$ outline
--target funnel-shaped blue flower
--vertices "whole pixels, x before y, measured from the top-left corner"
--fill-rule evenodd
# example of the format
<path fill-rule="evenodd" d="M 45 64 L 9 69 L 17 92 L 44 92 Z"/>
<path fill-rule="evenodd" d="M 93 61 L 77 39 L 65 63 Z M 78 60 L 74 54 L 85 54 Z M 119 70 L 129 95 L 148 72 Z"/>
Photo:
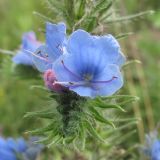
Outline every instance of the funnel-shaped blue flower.
<path fill-rule="evenodd" d="M 43 146 L 38 144 L 34 144 L 32 140 L 26 141 L 22 138 L 15 140 L 12 138 L 5 139 L 1 137 L 0 138 L 0 160 L 18 160 L 18 157 L 21 157 L 22 159 L 23 160 L 36 160 L 36 158 L 40 151 L 42 150 Z"/>
<path fill-rule="evenodd" d="M 60 23 L 56 25 L 57 24 L 52 24 L 48 22 L 46 24 L 46 41 L 45 45 L 40 46 L 36 51 L 34 55 L 32 56 L 33 58 L 34 63 L 37 68 L 40 72 L 44 72 L 48 69 L 49 69 L 53 68 L 51 67 L 53 62 L 62 55 L 65 49 L 66 41 L 66 27 L 64 23 Z"/>
<path fill-rule="evenodd" d="M 14 59 L 12 59 L 14 63 L 19 64 L 33 66 L 33 63 L 31 54 L 27 52 L 35 52 L 36 50 L 41 44 L 40 42 L 36 40 L 36 38 L 35 33 L 31 31 L 32 32 L 28 32 L 24 34 L 22 40 L 22 44 L 21 48 L 18 52 L 13 58 Z"/>
<path fill-rule="evenodd" d="M 119 44 L 114 37 L 110 35 L 102 36 L 93 36 L 86 32 L 82 30 L 76 30 L 69 38 L 67 44 L 66 51 L 67 53 L 60 57 L 53 65 L 53 69 L 56 75 L 58 82 L 55 83 L 66 85 L 71 90 L 82 96 L 87 96 L 91 97 L 100 96 L 107 96 L 111 95 L 121 88 L 123 84 L 123 80 L 122 75 L 120 71 L 121 65 L 125 62 L 125 58 L 121 53 Z"/>

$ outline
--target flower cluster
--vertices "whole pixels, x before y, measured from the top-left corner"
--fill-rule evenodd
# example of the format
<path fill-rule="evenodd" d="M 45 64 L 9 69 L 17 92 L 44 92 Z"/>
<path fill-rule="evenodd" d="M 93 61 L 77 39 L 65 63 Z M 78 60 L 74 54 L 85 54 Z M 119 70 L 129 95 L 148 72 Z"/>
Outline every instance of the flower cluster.
<path fill-rule="evenodd" d="M 87 96 L 91 97 L 100 96 L 106 96 L 111 95 L 121 88 L 123 84 L 123 80 L 122 75 L 120 71 L 121 66 L 125 63 L 125 58 L 121 53 L 119 44 L 114 37 L 110 35 L 102 36 L 93 36 L 83 30 L 78 30 L 74 32 L 67 38 L 66 33 L 66 29 L 65 24 L 61 23 L 57 25 L 56 24 L 46 23 L 46 44 L 40 47 L 33 56 L 33 59 L 36 66 L 41 72 L 46 72 L 48 69 L 53 71 L 55 76 L 55 80 L 53 86 L 58 84 L 64 86 L 82 96 Z"/>
<path fill-rule="evenodd" d="M 151 160 L 160 160 L 160 141 L 157 137 L 157 131 L 153 131 L 155 132 L 151 132 L 150 134 L 146 135 L 146 146 L 144 147 L 143 148 L 144 153 L 149 157 L 150 157 Z"/>
<path fill-rule="evenodd" d="M 1 137 L 0 138 L 0 160 L 36 160 L 37 157 L 40 152 L 43 148 L 43 145 L 33 143 L 37 138 L 32 137 L 29 141 L 27 141 L 22 138 L 16 139 L 16 140 L 12 138 L 5 139 Z"/>
<path fill-rule="evenodd" d="M 79 95 L 89 97 L 104 96 L 108 96 L 113 94 L 123 86 L 123 78 L 121 72 L 121 67 L 125 62 L 125 57 L 121 52 L 119 44 L 115 38 L 111 35 L 99 36 L 92 35 L 85 31 L 80 29 L 75 31 L 67 38 L 66 31 L 66 27 L 64 23 L 54 24 L 48 22 L 46 25 L 46 41 L 44 45 L 41 45 L 34 53 L 34 49 L 38 47 L 37 46 L 33 49 L 28 49 L 32 52 L 32 57 L 34 64 L 38 70 L 44 74 L 44 78 L 46 86 L 51 90 L 57 91 L 61 91 L 65 88 L 75 92 Z"/>

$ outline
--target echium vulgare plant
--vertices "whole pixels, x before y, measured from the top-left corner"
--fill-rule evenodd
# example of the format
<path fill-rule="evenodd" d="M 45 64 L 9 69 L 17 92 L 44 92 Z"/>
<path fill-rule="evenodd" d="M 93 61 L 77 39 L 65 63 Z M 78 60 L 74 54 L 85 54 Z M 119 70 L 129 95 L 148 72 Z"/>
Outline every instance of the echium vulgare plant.
<path fill-rule="evenodd" d="M 125 98 L 125 102 L 127 97 L 130 101 L 136 98 L 132 96 L 111 96 L 123 86 L 123 77 L 121 72 L 122 66 L 125 63 L 126 59 L 121 50 L 118 41 L 111 35 L 106 35 L 102 36 L 92 35 L 84 30 L 78 29 L 68 36 L 66 34 L 66 27 L 65 23 L 53 24 L 47 21 L 46 26 L 46 42 L 35 51 L 37 52 L 25 51 L 32 55 L 33 62 L 36 67 L 43 75 L 45 84 L 57 104 L 56 108 L 37 112 L 29 113 L 25 116 L 34 116 L 51 119 L 49 125 L 43 128 L 31 131 L 31 133 L 43 134 L 48 137 L 42 140 L 47 143 L 51 141 L 50 145 L 54 143 L 61 143 L 66 144 L 77 141 L 80 143 L 85 143 L 86 133 L 90 133 L 94 137 L 102 141 L 103 140 L 96 131 L 96 121 L 110 125 L 114 128 L 114 123 L 110 120 L 104 117 L 99 108 L 117 108 L 124 111 L 113 99 L 120 98 Z M 81 137 L 82 141 L 78 141 Z"/>
<path fill-rule="evenodd" d="M 113 35 L 104 35 L 92 34 L 88 32 L 95 33 L 106 25 L 115 22 L 120 22 L 136 18 L 150 12 L 144 12 L 130 16 L 112 18 L 113 10 L 111 10 L 114 0 L 103 0 L 93 1 L 89 0 L 77 1 L 60 0 L 60 1 L 47 0 L 49 7 L 57 16 L 54 20 L 39 13 L 35 13 L 46 21 L 45 35 L 46 33 L 46 42 L 38 47 L 35 52 L 29 49 L 25 49 L 25 52 L 31 55 L 34 65 L 42 74 L 44 78 L 45 85 L 48 89 L 51 99 L 56 102 L 50 109 L 26 114 L 26 117 L 29 116 L 44 118 L 48 119 L 49 124 L 42 128 L 31 131 L 31 133 L 38 134 L 43 134 L 44 138 L 42 141 L 50 145 L 59 143 L 64 145 L 70 143 L 77 144 L 78 148 L 83 147 L 88 134 L 104 142 L 100 135 L 102 128 L 99 122 L 105 124 L 115 127 L 114 123 L 110 117 L 105 117 L 106 113 L 104 109 L 108 110 L 112 108 L 120 109 L 121 111 L 125 111 L 121 106 L 136 99 L 136 97 L 128 95 L 115 95 L 123 85 L 123 81 L 122 68 L 126 61 L 125 57 L 121 51 L 119 43 Z M 56 24 L 53 22 L 57 19 L 59 21 L 65 21 L 66 23 L 61 23 Z M 118 38 L 125 37 L 129 33 L 116 36 Z M 66 33 L 66 24 L 68 29 Z"/>
<path fill-rule="evenodd" d="M 152 12 L 144 12 L 129 16 L 123 17 L 114 17 L 114 11 L 112 7 L 115 1 L 113 0 L 99 0 L 95 1 L 91 0 L 46 0 L 50 10 L 55 14 L 54 20 L 36 12 L 35 13 L 46 21 L 46 30 L 44 31 L 46 35 L 46 41 L 44 44 L 36 40 L 35 35 L 31 32 L 24 36 L 21 49 L 21 53 L 18 53 L 13 59 L 14 63 L 30 66 L 37 69 L 42 75 L 50 96 L 52 100 L 56 102 L 51 108 L 42 111 L 27 113 L 26 117 L 30 116 L 44 118 L 48 119 L 48 125 L 42 128 L 31 131 L 31 133 L 43 135 L 44 139 L 41 140 L 49 145 L 56 143 L 66 144 L 73 143 L 80 147 L 80 146 L 84 147 L 85 141 L 88 135 L 90 135 L 104 142 L 100 135 L 101 128 L 99 122 L 115 127 L 113 121 L 106 114 L 105 110 L 116 109 L 125 110 L 120 106 L 137 99 L 135 96 L 127 95 L 119 95 L 115 94 L 123 85 L 123 77 L 122 72 L 126 59 L 121 51 L 120 46 L 116 38 L 122 38 L 128 35 L 128 33 L 119 35 L 115 37 L 109 34 L 99 36 L 99 33 L 103 31 L 103 26 L 117 22 L 127 21 Z M 65 21 L 65 23 L 61 23 L 55 24 L 55 21 Z"/>

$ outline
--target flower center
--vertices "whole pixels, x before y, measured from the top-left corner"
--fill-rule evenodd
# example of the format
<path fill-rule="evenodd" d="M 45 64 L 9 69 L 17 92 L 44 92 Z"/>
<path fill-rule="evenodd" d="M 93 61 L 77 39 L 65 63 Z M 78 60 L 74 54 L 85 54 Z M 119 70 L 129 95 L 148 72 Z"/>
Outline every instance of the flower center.
<path fill-rule="evenodd" d="M 89 74 L 84 74 L 83 77 L 85 81 L 91 81 L 93 77 L 93 75 Z"/>

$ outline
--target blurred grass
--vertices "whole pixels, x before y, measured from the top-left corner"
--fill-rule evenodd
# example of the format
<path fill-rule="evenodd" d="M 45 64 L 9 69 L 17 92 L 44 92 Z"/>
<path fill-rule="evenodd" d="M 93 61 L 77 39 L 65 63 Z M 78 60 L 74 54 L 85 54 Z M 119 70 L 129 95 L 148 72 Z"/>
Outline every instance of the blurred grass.
<path fill-rule="evenodd" d="M 42 95 L 39 91 L 35 90 L 35 91 L 29 89 L 29 86 L 35 82 L 28 80 L 27 81 L 18 79 L 18 77 L 13 77 L 13 66 L 9 66 L 11 65 L 9 56 L 4 55 L 0 54 L 0 69 L 2 70 L 0 78 L 1 83 L 0 84 L 0 125 L 5 135 L 9 135 L 11 136 L 24 133 L 27 128 L 29 129 L 33 127 L 37 123 L 33 119 L 29 120 L 23 119 L 24 114 L 28 111 L 34 110 L 35 106 L 42 106 L 43 104 L 41 98 L 43 99 Z M 38 32 L 38 28 L 43 25 L 42 21 L 33 15 L 33 11 L 39 11 L 47 13 L 48 12 L 44 5 L 44 1 L 37 1 L 29 0 L 25 1 L 17 0 L 11 1 L 13 0 L 0 0 L 0 36 L 1 34 L 0 43 L 0 48 L 9 50 L 13 50 L 18 49 L 21 43 L 21 38 L 23 33 L 32 30 L 36 31 L 40 35 L 42 35 Z M 6 61 L 3 63 L 3 67 L 1 61 Z"/>

